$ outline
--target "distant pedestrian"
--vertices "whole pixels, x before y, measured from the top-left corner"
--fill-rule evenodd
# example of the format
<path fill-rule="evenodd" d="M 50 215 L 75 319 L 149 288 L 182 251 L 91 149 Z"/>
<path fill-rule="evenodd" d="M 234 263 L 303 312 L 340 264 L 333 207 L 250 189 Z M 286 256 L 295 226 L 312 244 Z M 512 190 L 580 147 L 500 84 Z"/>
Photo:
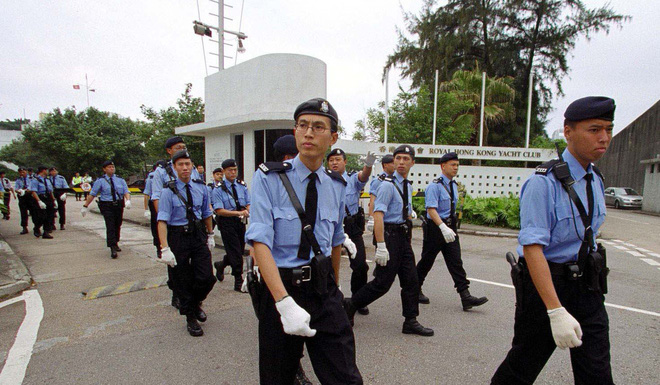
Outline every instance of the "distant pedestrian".
<path fill-rule="evenodd" d="M 12 186 L 11 182 L 5 175 L 7 174 L 3 171 L 0 171 L 0 184 L 2 185 L 4 192 L 4 196 L 3 198 L 6 209 L 6 212 L 3 212 L 3 219 L 8 220 L 10 219 L 10 203 L 12 194 L 16 198 L 15 190 Z"/>
<path fill-rule="evenodd" d="M 72 179 L 71 184 L 73 188 L 80 188 L 83 179 L 79 172 L 78 173 L 77 171 Z M 80 201 L 82 198 L 82 193 L 80 192 L 75 192 L 76 201 Z"/>
<path fill-rule="evenodd" d="M 65 178 L 61 175 L 59 175 L 57 168 L 51 167 L 49 170 L 51 183 L 53 184 L 54 190 L 54 196 L 57 203 L 57 211 L 59 219 L 60 230 L 65 230 L 66 218 L 66 200 L 67 196 L 66 194 L 69 188 L 68 184 Z M 52 228 L 55 229 L 55 223 L 53 222 Z"/>
<path fill-rule="evenodd" d="M 33 200 L 33 207 L 32 216 L 34 227 L 33 233 L 37 237 L 41 237 L 44 239 L 52 239 L 52 227 L 54 212 L 57 207 L 57 203 L 54 198 L 53 193 L 53 187 L 51 182 L 47 175 L 49 169 L 45 166 L 38 166 L 36 175 L 29 183 L 28 188 L 31 193 Z M 40 232 L 43 226 L 43 234 Z"/>
<path fill-rule="evenodd" d="M 28 233 L 28 221 L 29 213 L 31 209 L 32 202 L 32 198 L 30 193 L 28 193 L 28 184 L 29 180 L 27 176 L 27 169 L 20 167 L 18 169 L 19 176 L 15 182 L 14 187 L 18 196 L 18 204 L 21 217 L 20 224 L 22 228 L 21 235 Z"/>

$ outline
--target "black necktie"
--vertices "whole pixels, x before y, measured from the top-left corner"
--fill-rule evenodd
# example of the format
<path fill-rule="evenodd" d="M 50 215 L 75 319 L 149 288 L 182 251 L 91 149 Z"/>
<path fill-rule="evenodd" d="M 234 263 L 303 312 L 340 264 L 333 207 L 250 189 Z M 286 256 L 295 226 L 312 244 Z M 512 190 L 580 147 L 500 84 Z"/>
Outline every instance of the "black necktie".
<path fill-rule="evenodd" d="M 23 177 L 23 189 L 27 189 L 28 186 L 27 185 L 26 177 Z"/>
<path fill-rule="evenodd" d="M 305 212 L 306 222 L 314 229 L 316 217 L 318 199 L 318 195 L 316 187 L 316 183 L 317 177 L 316 173 L 311 173 L 308 177 L 309 181 L 307 187 L 305 202 Z M 309 256 L 311 248 L 311 245 L 303 233 L 301 233 L 301 237 L 300 246 L 298 252 L 298 258 L 306 260 L 309 260 Z"/>
<path fill-rule="evenodd" d="M 403 206 L 402 213 L 403 219 L 405 222 L 408 218 L 408 180 L 404 178 L 403 183 Z"/>
<path fill-rule="evenodd" d="M 593 217 L 594 203 L 593 189 L 592 186 L 593 174 L 589 173 L 588 172 L 585 176 L 586 184 L 586 189 L 588 204 L 588 215 L 591 225 L 591 221 Z"/>
<path fill-rule="evenodd" d="M 186 196 L 189 206 L 193 206 L 193 199 L 191 191 L 190 184 L 186 184 Z"/>
<path fill-rule="evenodd" d="M 116 191 L 114 183 L 112 177 L 109 177 L 109 183 L 111 188 L 112 200 L 113 202 L 117 200 Z"/>
<path fill-rule="evenodd" d="M 453 186 L 454 181 L 450 179 L 449 184 L 449 191 L 450 197 L 451 203 L 450 201 L 451 206 L 450 211 L 450 216 L 453 217 L 455 213 L 455 198 Z"/>
<path fill-rule="evenodd" d="M 238 196 L 236 188 L 235 183 L 232 183 L 231 187 L 232 191 L 232 194 L 235 201 L 235 205 L 237 205 L 239 204 Z M 239 210 L 239 208 L 238 206 L 234 209 Z"/>
<path fill-rule="evenodd" d="M 45 194 L 48 194 L 50 192 L 48 188 L 47 181 L 48 183 L 48 179 L 47 177 L 43 179 L 43 181 L 45 189 Z"/>

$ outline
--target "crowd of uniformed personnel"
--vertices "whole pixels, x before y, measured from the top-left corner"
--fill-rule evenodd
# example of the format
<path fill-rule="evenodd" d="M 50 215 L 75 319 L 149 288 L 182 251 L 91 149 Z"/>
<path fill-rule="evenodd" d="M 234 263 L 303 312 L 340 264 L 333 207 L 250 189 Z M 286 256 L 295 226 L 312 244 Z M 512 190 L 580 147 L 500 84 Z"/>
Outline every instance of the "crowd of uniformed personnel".
<path fill-rule="evenodd" d="M 205 186 L 203 165 L 195 167 L 181 137 L 172 137 L 164 144 L 171 161 L 158 161 L 147 178 L 144 191 L 145 218 L 149 216 L 158 259 L 167 265 L 172 303 L 186 319 L 187 331 L 193 336 L 204 335 L 200 323 L 208 318 L 201 305 L 217 281 L 223 281 L 225 267 L 231 266 L 235 291 L 249 291 L 258 318 L 259 372 L 261 384 L 309 383 L 299 365 L 305 344 L 317 378 L 323 384 L 361 384 L 363 380 L 356 362 L 356 346 L 352 327 L 355 313 L 369 315 L 369 305 L 387 293 L 398 275 L 401 287 L 403 333 L 432 337 L 435 331 L 419 323 L 420 304 L 431 303 L 421 289 L 438 253 L 442 253 L 465 312 L 488 301 L 486 297 L 472 297 L 461 257 L 456 210 L 458 190 L 453 178 L 458 174 L 459 160 L 454 152 L 440 158 L 441 176 L 428 185 L 425 192 L 426 211 L 421 217 L 424 249 L 417 265 L 411 244 L 412 220 L 418 218 L 412 206 L 412 187 L 407 177 L 415 162 L 415 149 L 403 144 L 381 159 L 384 173 L 371 180 L 368 229 L 372 230 L 375 247 L 373 280 L 368 281 L 368 266 L 363 236 L 367 219 L 359 200 L 377 159 L 369 152 L 363 158 L 363 169 L 354 173 L 346 172 L 346 154 L 340 149 L 329 150 L 337 140 L 338 114 L 327 100 L 319 98 L 305 101 L 295 109 L 293 134 L 278 139 L 273 147 L 278 161 L 262 163 L 254 174 L 250 193 L 245 183 L 237 179 L 238 162 L 228 158 L 212 174 L 212 181 Z M 568 146 L 560 158 L 537 167 L 537 172 L 524 183 L 521 193 L 521 222 L 519 260 L 510 260 L 516 294 L 515 333 L 511 349 L 491 380 L 493 384 L 532 384 L 556 347 L 570 348 L 575 384 L 612 384 L 607 314 L 603 304 L 607 289 L 605 249 L 594 240 L 605 215 L 602 176 L 592 163 L 601 157 L 611 141 L 615 104 L 610 97 L 589 97 L 574 101 L 565 112 L 564 130 Z M 51 238 L 56 208 L 64 230 L 67 183 L 54 168 L 39 167 L 31 177 L 21 168 L 13 189 L 2 181 L 5 196 L 18 191 L 23 233 L 27 233 L 27 210 L 31 212 L 36 237 Z M 131 207 L 130 193 L 124 180 L 116 176 L 113 161 L 102 163 L 104 175 L 95 182 L 81 210 L 83 217 L 96 197 L 107 227 L 107 243 L 113 259 L 118 256 L 123 209 Z M 351 266 L 350 297 L 344 297 L 338 283 L 342 247 L 347 249 Z M 218 227 L 227 255 L 213 263 L 214 227 Z M 250 267 L 245 282 L 243 269 L 246 244 L 249 249 Z"/>

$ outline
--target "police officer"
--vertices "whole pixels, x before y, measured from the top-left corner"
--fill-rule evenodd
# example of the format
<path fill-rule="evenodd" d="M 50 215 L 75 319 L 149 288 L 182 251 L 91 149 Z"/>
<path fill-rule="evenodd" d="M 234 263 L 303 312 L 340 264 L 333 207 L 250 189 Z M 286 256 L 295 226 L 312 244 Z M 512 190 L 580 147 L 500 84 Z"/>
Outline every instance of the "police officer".
<path fill-rule="evenodd" d="M 160 261 L 172 267 L 173 288 L 180 301 L 180 314 L 186 316 L 187 330 L 191 336 L 203 336 L 203 330 L 198 321 L 205 322 L 208 318 L 201 305 L 216 282 L 212 270 L 210 249 L 215 246 L 213 238 L 212 225 L 208 191 L 201 179 L 190 179 L 194 169 L 189 153 L 184 149 L 175 153 L 172 158 L 172 166 L 177 176 L 175 180 L 162 190 L 159 197 L 158 226 L 162 257 Z"/>
<path fill-rule="evenodd" d="M 162 168 L 156 169 L 152 183 L 151 190 L 151 194 L 150 198 L 157 213 L 159 209 L 158 206 L 161 192 L 168 181 L 174 181 L 177 176 L 176 171 L 172 166 L 172 162 L 170 161 Z M 177 152 L 188 149 L 183 139 L 179 136 L 174 136 L 167 139 L 165 143 L 165 149 L 170 158 Z M 168 267 L 168 279 L 167 286 L 173 291 L 171 303 L 173 307 L 178 309 L 180 306 L 180 302 L 174 293 L 172 279 L 172 271 L 171 267 Z M 196 169 L 193 169 L 190 179 L 197 180 L 201 178 Z"/>
<path fill-rule="evenodd" d="M 403 325 L 402 332 L 406 334 L 417 334 L 423 336 L 432 336 L 434 331 L 421 325 L 416 318 L 419 314 L 418 296 L 420 291 L 415 264 L 415 259 L 411 244 L 412 224 L 410 220 L 412 212 L 412 194 L 410 181 L 406 179 L 411 168 L 414 164 L 414 149 L 409 145 L 400 145 L 393 153 L 396 170 L 393 177 L 385 179 L 378 189 L 374 207 L 374 233 L 377 242 L 375 260 L 377 265 L 374 272 L 374 279 L 365 285 L 349 299 L 345 299 L 345 306 L 348 316 L 352 320 L 357 309 L 368 305 L 387 293 L 398 275 L 402 289 L 401 296 L 405 321 Z"/>
<path fill-rule="evenodd" d="M 28 184 L 28 189 L 31 193 L 33 199 L 32 206 L 33 207 L 32 216 L 34 227 L 33 232 L 36 237 L 41 237 L 44 239 L 52 239 L 52 226 L 54 214 L 57 205 L 53 195 L 53 186 L 50 180 L 47 176 L 49 169 L 45 166 L 39 166 L 35 177 L 30 180 Z M 42 236 L 41 229 L 42 225 L 44 231 Z"/>
<path fill-rule="evenodd" d="M 351 327 L 342 306 L 342 295 L 337 286 L 342 244 L 345 238 L 342 223 L 344 215 L 345 182 L 339 174 L 322 169 L 324 156 L 329 147 L 336 142 L 338 118 L 334 108 L 324 99 L 318 98 L 302 103 L 294 112 L 296 144 L 300 152 L 292 161 L 261 164 L 253 179 L 251 221 L 245 238 L 252 247 L 261 272 L 263 293 L 259 296 L 259 360 L 261 384 L 293 384 L 305 343 L 318 380 L 323 384 L 363 384 L 355 359 L 355 343 Z M 292 202 L 292 196 L 299 205 L 300 217 Z M 308 231 L 303 234 L 302 217 Z M 290 196 L 284 181 L 290 182 Z"/>
<path fill-rule="evenodd" d="M 59 219 L 60 230 L 65 230 L 66 216 L 66 200 L 67 196 L 66 194 L 69 188 L 69 186 L 65 178 L 61 175 L 59 175 L 58 170 L 54 167 L 49 168 L 50 179 L 52 184 L 54 188 L 53 194 L 57 203 L 57 211 Z M 54 217 L 53 219 L 52 227 L 54 231 L 55 229 Z"/>
<path fill-rule="evenodd" d="M 560 159 L 541 165 L 522 187 L 520 200 L 521 230 L 518 238 L 521 272 L 517 284 L 514 278 L 517 303 L 512 348 L 492 378 L 492 384 L 532 384 L 556 348 L 570 348 L 575 384 L 613 384 L 610 361 L 609 323 L 604 301 L 607 268 L 604 264 L 604 250 L 595 244 L 594 239 L 605 218 L 604 186 L 602 176 L 592 163 L 602 157 L 612 138 L 615 104 L 611 98 L 593 96 L 575 100 L 565 111 L 564 134 L 568 145 Z"/>
<path fill-rule="evenodd" d="M 245 248 L 245 239 L 246 223 L 249 216 L 250 202 L 250 195 L 245 182 L 237 179 L 238 169 L 236 161 L 232 159 L 225 159 L 221 165 L 224 172 L 224 178 L 213 191 L 213 208 L 216 214 L 216 218 L 226 252 L 224 259 L 214 263 L 218 276 L 218 280 L 223 281 L 224 267 L 230 264 L 234 278 L 234 290 L 240 293 L 243 281 L 242 277 L 243 267 L 243 255 Z"/>
<path fill-rule="evenodd" d="M 381 164 L 384 171 L 371 181 L 369 189 L 370 202 L 369 203 L 369 214 L 370 218 L 368 222 L 366 227 L 368 231 L 373 231 L 374 220 L 373 217 L 373 209 L 378 187 L 386 177 L 390 177 L 393 175 L 395 168 L 393 155 L 388 154 L 383 156 L 381 160 Z M 373 245 L 376 246 L 375 235 L 373 238 Z"/>
<path fill-rule="evenodd" d="M 459 166 L 458 156 L 454 151 L 444 155 L 440 160 L 442 172 L 441 176 L 428 185 L 425 192 L 426 215 L 423 224 L 423 231 L 424 237 L 421 258 L 417 265 L 417 270 L 420 287 L 419 302 L 423 304 L 431 303 L 429 298 L 423 294 L 421 288 L 429 271 L 432 267 L 438 253 L 442 252 L 449 272 L 454 282 L 454 286 L 459 294 L 464 311 L 482 305 L 489 300 L 485 297 L 476 298 L 469 293 L 469 281 L 463 266 L 459 238 L 457 234 L 457 221 L 456 208 L 459 195 L 457 185 L 453 179 L 457 174 Z"/>
<path fill-rule="evenodd" d="M 367 274 L 369 269 L 366 260 L 366 255 L 363 237 L 365 222 L 364 211 L 359 205 L 360 194 L 369 178 L 376 158 L 371 152 L 368 152 L 364 161 L 364 168 L 358 173 L 353 172 L 349 174 L 346 170 L 346 154 L 341 148 L 335 148 L 326 157 L 329 169 L 340 174 L 347 183 L 345 209 L 346 215 L 344 219 L 344 229 L 347 239 L 344 245 L 346 246 L 350 254 L 350 266 L 352 270 L 351 283 L 351 292 L 354 294 L 367 283 Z M 368 307 L 359 308 L 359 312 L 364 315 L 369 313 Z"/>
<path fill-rule="evenodd" d="M 152 171 L 147 176 L 145 180 L 145 187 L 143 191 L 144 197 L 144 205 L 145 209 L 144 216 L 150 219 L 150 227 L 153 239 L 153 243 L 156 248 L 158 258 L 161 258 L 160 243 L 158 235 L 157 222 L 157 213 L 152 198 L 152 190 L 153 182 L 156 170 L 165 166 L 166 162 L 163 160 L 158 160 L 152 167 Z"/>
<path fill-rule="evenodd" d="M 11 181 L 7 178 L 5 176 L 6 173 L 4 171 L 0 171 L 0 181 L 5 193 L 3 198 L 6 209 L 6 213 L 3 213 L 3 219 L 8 220 L 10 219 L 10 207 L 11 195 L 13 195 L 15 199 L 16 197 L 15 191 L 11 184 Z"/>
<path fill-rule="evenodd" d="M 118 245 L 123 217 L 124 208 L 131 209 L 130 193 L 125 180 L 115 175 L 115 164 L 110 160 L 106 160 L 102 165 L 104 176 L 98 178 L 95 182 L 90 192 L 81 209 L 81 213 L 84 217 L 89 211 L 88 205 L 98 196 L 100 201 L 98 203 L 101 214 L 103 215 L 106 227 L 106 239 L 107 245 L 111 250 L 111 258 L 115 259 L 121 251 Z"/>
<path fill-rule="evenodd" d="M 18 204 L 21 217 L 20 225 L 22 228 L 21 235 L 28 233 L 28 220 L 29 212 L 33 200 L 31 194 L 27 193 L 28 185 L 27 171 L 24 167 L 19 167 L 18 172 L 19 176 L 14 183 L 14 187 L 18 196 Z"/>

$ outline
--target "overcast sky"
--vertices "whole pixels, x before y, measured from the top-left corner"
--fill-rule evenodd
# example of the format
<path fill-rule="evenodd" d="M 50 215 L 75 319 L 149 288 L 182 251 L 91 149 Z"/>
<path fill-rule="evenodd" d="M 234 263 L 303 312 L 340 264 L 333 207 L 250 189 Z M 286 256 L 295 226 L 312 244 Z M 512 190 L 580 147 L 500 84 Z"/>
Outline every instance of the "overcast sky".
<path fill-rule="evenodd" d="M 25 117 L 36 120 L 39 113 L 72 106 L 83 110 L 87 105 L 84 87 L 86 73 L 95 92 L 90 94 L 90 104 L 102 110 L 112 111 L 131 118 L 144 119 L 140 112 L 140 104 L 164 109 L 174 104 L 188 82 L 193 83 L 193 94 L 204 96 L 203 80 L 206 75 L 201 38 L 193 34 L 192 21 L 198 17 L 196 0 L 65 0 L 50 2 L 35 0 L 0 0 L 0 120 Z M 384 86 L 381 82 L 382 69 L 388 54 L 392 53 L 396 44 L 396 27 L 403 27 L 402 10 L 418 12 L 423 0 L 337 0 L 324 2 L 304 0 L 245 0 L 241 30 L 249 36 L 245 43 L 248 52 L 238 55 L 238 63 L 268 53 L 296 53 L 315 56 L 328 65 L 328 98 L 337 110 L 344 126 L 352 131 L 355 121 L 362 119 L 366 110 L 384 99 Z M 613 96 L 617 102 L 616 131 L 623 128 L 660 99 L 660 9 L 656 0 L 613 0 L 609 2 L 617 12 L 634 16 L 632 21 L 606 35 L 602 33 L 594 35 L 591 41 L 579 40 L 570 60 L 571 72 L 564 82 L 565 97 L 557 99 L 546 130 L 550 133 L 560 127 L 563 110 L 574 99 L 592 94 Z M 238 30 L 242 0 L 226 0 L 234 9 L 227 9 L 227 29 Z M 199 0 L 202 21 L 213 25 L 218 21 L 209 12 L 217 13 L 217 5 L 207 0 Z M 392 71 L 390 78 L 390 100 L 395 95 L 398 82 L 407 87 L 409 83 Z M 209 65 L 217 65 L 216 45 L 206 40 L 206 58 Z M 591 8 L 605 4 L 603 0 L 584 0 Z M 234 59 L 225 59 L 225 66 L 234 65 Z M 81 84 L 81 90 L 74 90 L 72 84 Z M 235 56 L 230 46 L 226 55 Z M 218 70 L 208 67 L 209 74 Z"/>

